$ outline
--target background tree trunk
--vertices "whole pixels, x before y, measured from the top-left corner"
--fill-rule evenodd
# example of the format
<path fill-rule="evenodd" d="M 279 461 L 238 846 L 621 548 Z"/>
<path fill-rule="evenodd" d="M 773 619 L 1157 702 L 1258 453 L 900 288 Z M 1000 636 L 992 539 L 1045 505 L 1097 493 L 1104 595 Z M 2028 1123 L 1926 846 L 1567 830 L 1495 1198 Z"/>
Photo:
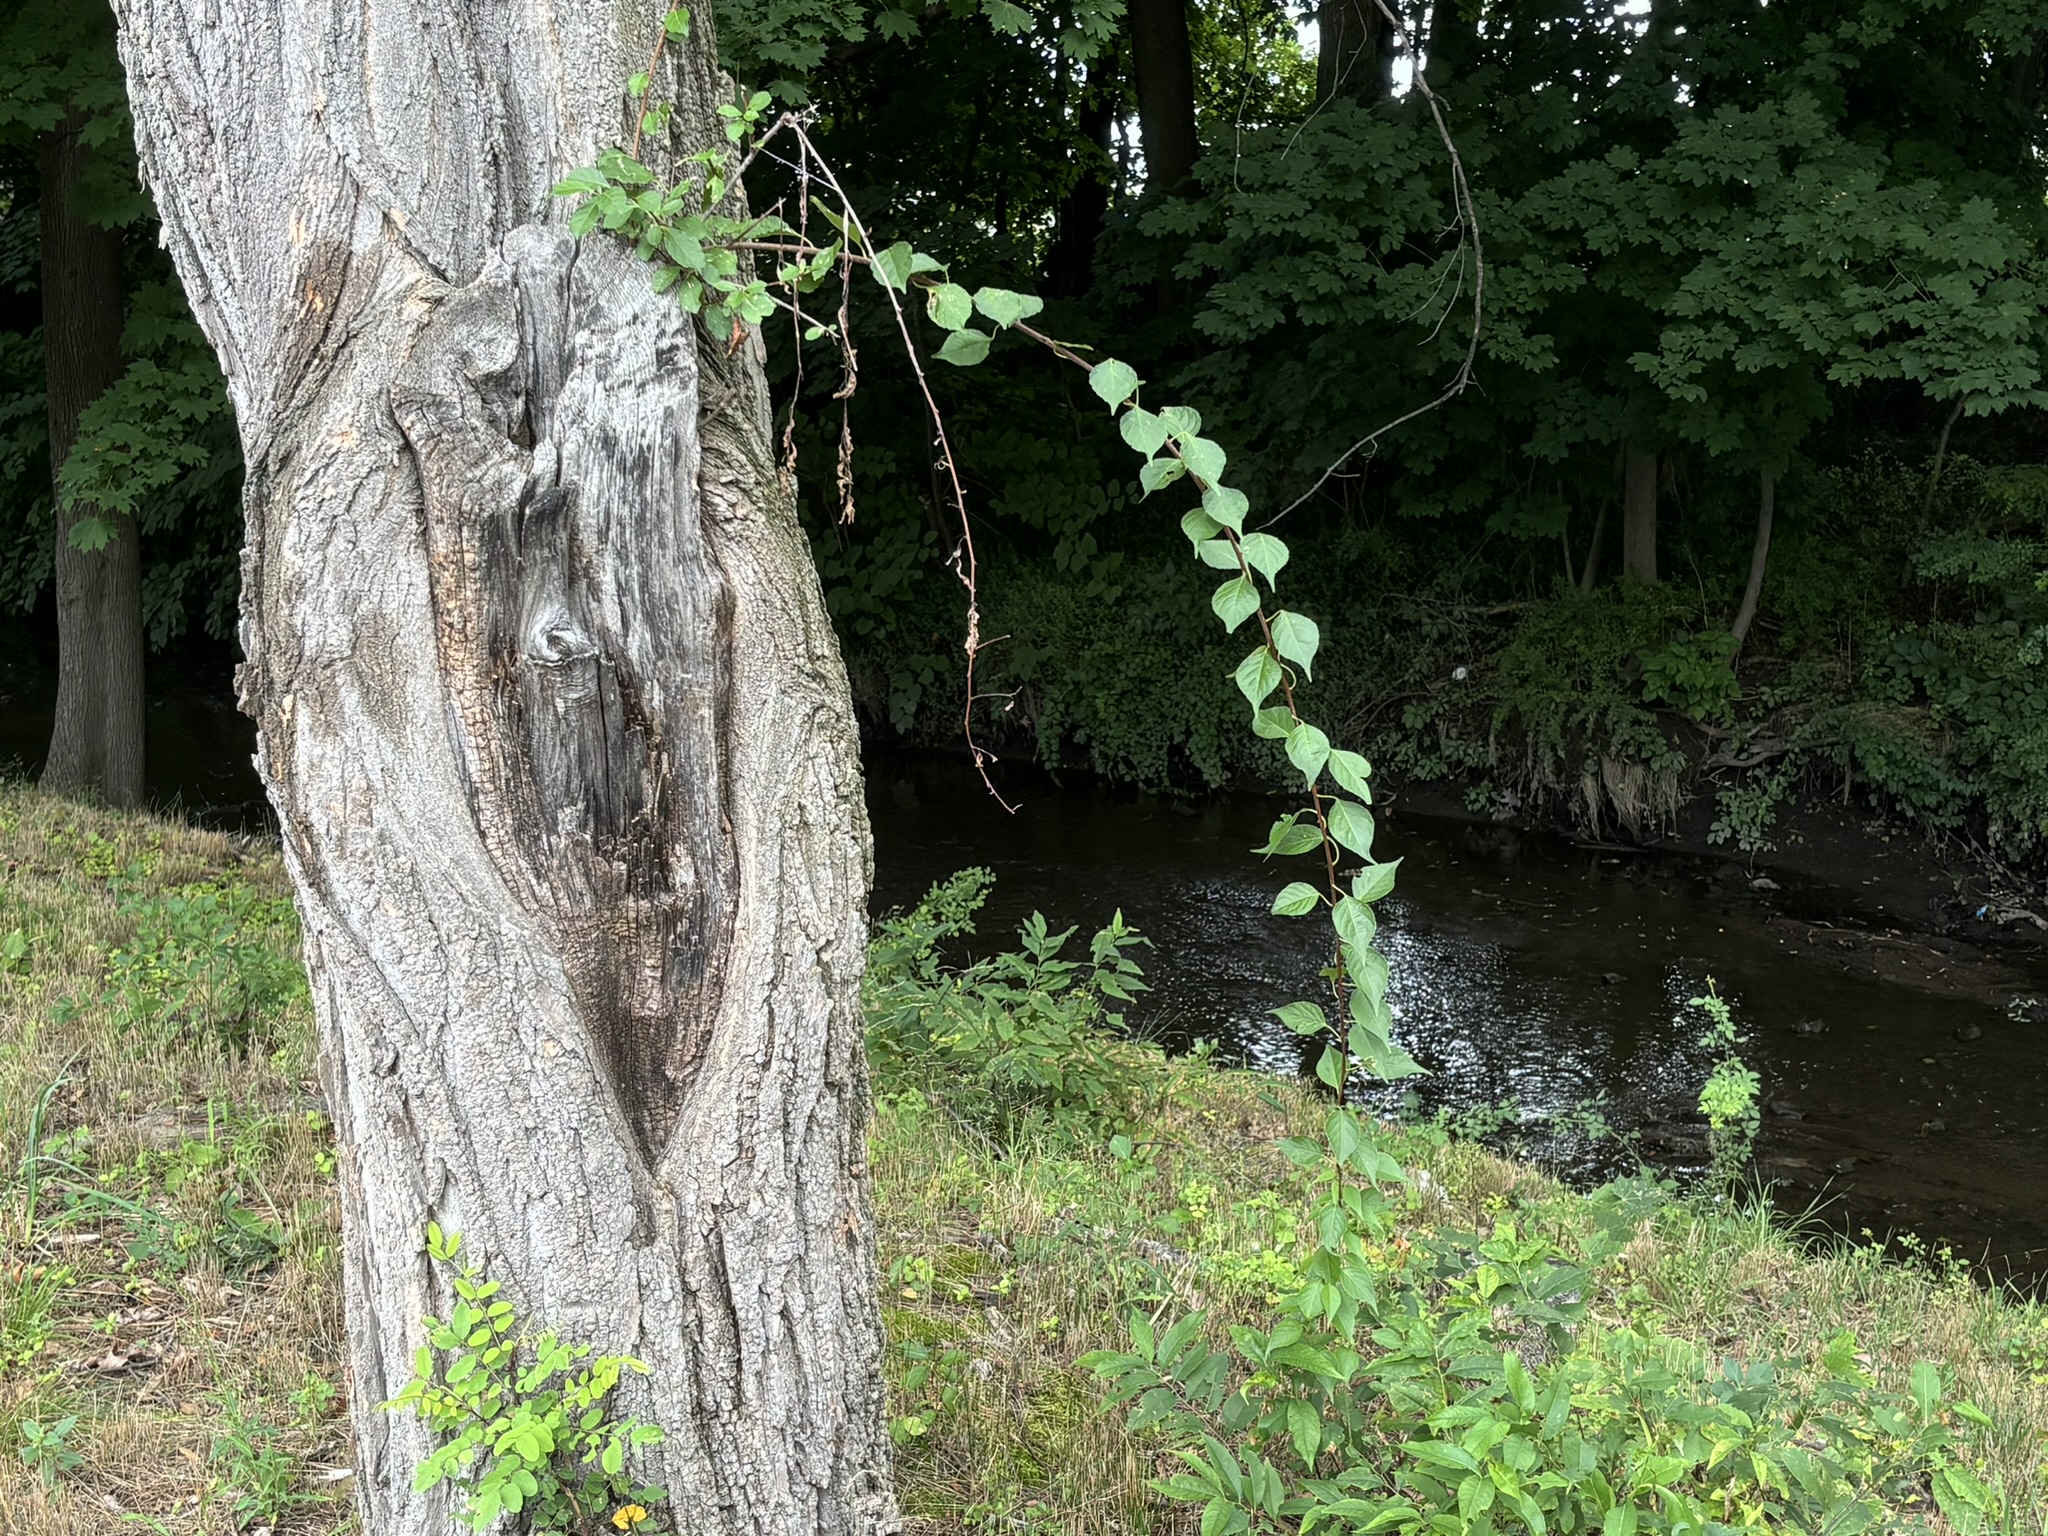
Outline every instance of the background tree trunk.
<path fill-rule="evenodd" d="M 1128 11 L 1133 53 L 1133 70 L 1148 189 L 1171 191 L 1185 184 L 1200 154 L 1195 115 L 1194 79 L 1186 0 L 1130 0 Z"/>
<path fill-rule="evenodd" d="M 57 523 L 55 581 L 59 644 L 58 687 L 53 734 L 40 784 L 59 793 L 94 793 L 115 806 L 139 806 L 144 796 L 144 652 L 140 553 L 134 520 L 84 507 L 64 510 L 55 480 L 78 437 L 81 413 L 121 376 L 125 295 L 120 234 L 88 223 L 71 206 L 91 153 L 80 140 L 81 114 L 74 113 L 39 143 L 42 300 L 50 460 Z M 91 551 L 73 548 L 71 530 L 80 517 L 101 516 L 115 528 L 113 540 Z"/>
<path fill-rule="evenodd" d="M 1075 123 L 1077 142 L 1074 152 L 1082 161 L 1077 179 L 1060 203 L 1055 239 L 1046 259 L 1045 283 L 1051 296 L 1076 297 L 1092 286 L 1095 255 L 1109 207 L 1115 168 L 1110 152 L 1118 98 L 1118 82 L 1111 59 L 1104 58 L 1091 65 L 1080 94 Z"/>
<path fill-rule="evenodd" d="M 1775 482 L 1772 475 L 1765 473 L 1760 476 L 1760 494 L 1758 518 L 1747 585 L 1731 630 L 1739 654 L 1758 611 L 1761 590 L 1766 574 L 1774 514 Z"/>
<path fill-rule="evenodd" d="M 1381 47 L 1384 19 L 1373 0 L 1325 0 L 1318 11 L 1317 96 L 1319 102 L 1341 97 L 1363 106 L 1372 106 L 1390 92 L 1393 49 Z"/>
<path fill-rule="evenodd" d="M 428 1219 L 456 1231 L 533 1318 L 654 1369 L 621 1385 L 621 1406 L 669 1429 L 636 1470 L 669 1489 L 678 1529 L 712 1536 L 893 1530 L 865 1140 L 867 1094 L 859 1007 L 869 850 L 849 689 L 789 492 L 772 465 L 759 335 L 709 339 L 616 243 L 568 239 L 550 184 L 630 132 L 624 80 L 647 65 L 663 8 L 552 0 L 118 0 L 141 159 L 185 287 L 224 365 L 247 456 L 242 701 L 260 724 L 259 757 L 298 894 L 340 1164 L 359 1497 L 367 1536 L 429 1536 L 449 1529 L 450 1490 L 411 1491 L 425 1431 L 376 1408 L 408 1378 L 422 1314 L 444 1311 L 447 1283 L 421 1251 Z M 654 90 L 677 101 L 674 138 L 642 149 L 660 171 L 711 142 L 722 82 L 701 8 L 687 48 L 664 59 Z"/>
<path fill-rule="evenodd" d="M 1578 589 L 1583 595 L 1593 592 L 1598 573 L 1608 524 L 1609 506 L 1608 499 L 1603 496 L 1598 510 L 1592 536 L 1583 569 L 1577 584 Z"/>
<path fill-rule="evenodd" d="M 1623 568 L 1626 575 L 1643 582 L 1654 583 L 1658 580 L 1657 551 L 1658 454 L 1631 448 L 1626 453 L 1624 476 Z"/>

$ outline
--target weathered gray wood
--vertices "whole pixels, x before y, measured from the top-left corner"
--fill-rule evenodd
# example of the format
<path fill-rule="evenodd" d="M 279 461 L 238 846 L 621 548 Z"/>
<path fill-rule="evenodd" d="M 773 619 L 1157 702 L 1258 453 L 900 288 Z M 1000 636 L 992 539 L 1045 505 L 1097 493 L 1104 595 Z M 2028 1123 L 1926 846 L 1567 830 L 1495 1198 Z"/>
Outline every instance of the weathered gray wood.
<path fill-rule="evenodd" d="M 428 1219 L 458 1231 L 531 1312 L 571 1337 L 639 1355 L 655 1371 L 622 1387 L 627 1406 L 671 1431 L 641 1470 L 670 1488 L 679 1529 L 704 1533 L 868 1532 L 893 1528 L 865 1156 L 866 1086 L 858 1005 L 869 852 L 848 686 L 790 499 L 772 464 L 758 338 L 710 345 L 624 251 L 566 239 L 546 188 L 627 127 L 622 81 L 648 59 L 661 8 L 574 0 L 122 0 L 118 7 L 142 161 L 182 278 L 226 369 L 248 459 L 243 688 L 298 891 L 339 1136 L 360 1499 L 369 1536 L 448 1530 L 446 1492 L 411 1493 L 423 1432 L 375 1409 L 406 1379 L 422 1316 L 448 1299 L 421 1249 Z M 722 92 L 704 15 L 661 86 L 677 93 L 676 156 L 698 148 Z"/>

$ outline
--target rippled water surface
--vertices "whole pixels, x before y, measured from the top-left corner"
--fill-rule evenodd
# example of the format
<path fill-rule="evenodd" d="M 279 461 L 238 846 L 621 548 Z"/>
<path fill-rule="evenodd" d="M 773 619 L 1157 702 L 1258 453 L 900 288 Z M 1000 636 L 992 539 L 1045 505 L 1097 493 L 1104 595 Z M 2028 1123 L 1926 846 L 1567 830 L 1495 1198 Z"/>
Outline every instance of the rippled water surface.
<path fill-rule="evenodd" d="M 1822 1200 L 1834 1225 L 1922 1232 L 2001 1272 L 2030 1277 L 2048 1268 L 2048 1026 L 2025 1022 L 2027 991 L 1987 1001 L 1941 990 L 1952 955 L 1926 949 L 1923 985 L 1846 971 L 1842 947 L 1868 940 L 1912 946 L 1911 936 L 1854 936 L 1830 925 L 1828 891 L 1756 891 L 1740 864 L 1583 847 L 1555 837 L 1397 814 L 1381 822 L 1377 856 L 1403 858 L 1398 890 L 1382 911 L 1397 1035 L 1431 1075 L 1372 1095 L 1381 1109 L 1460 1113 L 1502 1108 L 1496 1138 L 1581 1178 L 1634 1166 L 1637 1156 L 1680 1171 L 1704 1157 L 1694 1104 L 1710 1062 L 1690 1000 L 1713 980 L 1733 1006 L 1767 1097 L 1763 1164 L 1793 1209 Z M 973 863 L 998 876 L 978 945 L 997 943 L 1032 909 L 1089 933 L 1119 907 L 1157 946 L 1147 958 L 1154 990 L 1131 1023 L 1172 1043 L 1211 1037 L 1237 1057 L 1273 1071 L 1303 1071 L 1303 1046 L 1265 1011 L 1295 997 L 1317 998 L 1325 927 L 1270 917 L 1271 896 L 1296 872 L 1256 858 L 1276 803 L 1252 798 L 1193 806 L 1028 778 L 1005 783 L 1020 810 L 1007 816 L 961 764 L 883 757 L 869 764 L 879 908 L 912 902 L 933 880 Z M 1627 1136 L 1587 1134 L 1598 1121 Z"/>

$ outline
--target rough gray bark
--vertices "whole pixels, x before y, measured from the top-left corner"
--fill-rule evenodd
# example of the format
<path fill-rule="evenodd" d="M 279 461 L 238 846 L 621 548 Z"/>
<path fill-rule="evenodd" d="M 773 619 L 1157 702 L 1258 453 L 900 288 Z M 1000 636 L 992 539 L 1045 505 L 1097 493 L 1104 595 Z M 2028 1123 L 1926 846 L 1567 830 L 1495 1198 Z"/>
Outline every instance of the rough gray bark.
<path fill-rule="evenodd" d="M 1657 453 L 1630 447 L 1626 453 L 1624 477 L 1623 556 L 1623 574 L 1643 582 L 1654 583 L 1658 580 L 1657 553 L 1657 511 L 1659 462 Z"/>
<path fill-rule="evenodd" d="M 407 1379 L 420 1321 L 449 1300 L 421 1248 L 430 1218 L 455 1231 L 535 1319 L 654 1368 L 621 1386 L 622 1405 L 670 1430 L 636 1470 L 668 1488 L 678 1529 L 710 1536 L 893 1529 L 865 1146 L 867 1095 L 858 1006 L 869 854 L 849 690 L 791 501 L 772 464 L 758 336 L 708 338 L 603 236 L 573 244 L 547 188 L 629 129 L 622 83 L 649 58 L 662 6 L 576 0 L 118 0 L 141 158 L 185 287 L 224 364 L 248 463 L 242 689 L 298 893 L 341 1162 L 359 1499 L 368 1536 L 449 1531 L 449 1491 L 411 1492 L 424 1430 L 376 1408 Z M 676 158 L 708 143 L 722 87 L 704 12 L 656 85 L 677 100 Z"/>
<path fill-rule="evenodd" d="M 1760 475 L 1760 495 L 1758 519 L 1748 580 L 1738 612 L 1731 629 L 1738 653 L 1745 641 L 1759 608 L 1761 589 L 1766 575 L 1774 514 L 1775 480 L 1770 473 Z"/>
<path fill-rule="evenodd" d="M 144 639 L 139 548 L 134 519 L 85 507 L 63 509 L 60 496 L 56 518 L 55 582 L 59 643 L 58 689 L 52 737 L 40 784 L 57 793 L 93 793 L 114 806 L 138 806 L 144 797 Z M 39 143 L 41 274 L 50 464 L 53 483 L 78 438 L 81 413 L 121 376 L 124 366 L 120 343 L 125 301 L 120 234 L 91 224 L 71 206 L 90 153 L 79 137 L 83 116 L 75 113 Z M 72 545 L 72 526 L 85 516 L 101 516 L 114 525 L 113 539 L 97 550 L 80 550 Z"/>

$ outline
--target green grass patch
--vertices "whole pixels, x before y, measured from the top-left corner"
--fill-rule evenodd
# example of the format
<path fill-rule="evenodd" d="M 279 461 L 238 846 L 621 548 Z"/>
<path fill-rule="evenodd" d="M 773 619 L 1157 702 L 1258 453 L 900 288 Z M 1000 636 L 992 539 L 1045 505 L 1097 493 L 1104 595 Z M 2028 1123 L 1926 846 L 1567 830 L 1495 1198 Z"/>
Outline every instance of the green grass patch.
<path fill-rule="evenodd" d="M 204 1536 L 267 1524 L 281 1536 L 324 1536 L 352 1525 L 332 1143 L 321 1108 L 283 873 L 274 851 L 163 820 L 109 814 L 0 786 L 0 935 L 21 934 L 0 956 L 0 1530 L 71 1536 L 125 1528 Z M 1163 1056 L 1119 1038 L 1110 1017 L 1134 989 L 1128 942 L 1045 952 L 1053 933 L 967 978 L 897 929 L 896 968 L 877 971 L 877 1112 L 872 1146 L 899 1488 L 912 1531 L 923 1533 L 1194 1533 L 1202 1513 L 1153 1486 L 1182 1466 L 1160 1428 L 1133 1431 L 1080 1358 L 1130 1349 L 1130 1317 L 1206 1313 L 1203 1338 L 1223 1349 L 1232 1327 L 1268 1329 L 1313 1255 L 1312 1174 L 1288 1159 L 1282 1139 L 1317 1135 L 1328 1105 L 1296 1084 Z M 1378 1253 L 1389 1265 L 1458 1233 L 1486 1242 L 1505 1226 L 1579 1256 L 1598 1249 L 1583 1289 L 1582 1349 L 1611 1355 L 1622 1337 L 1660 1335 L 1695 1362 L 1777 1362 L 1795 1399 L 1847 1360 L 1881 1391 L 1910 1397 L 1915 1363 L 1934 1365 L 1947 1402 L 1968 1400 L 1986 1422 L 1952 1421 L 1961 1463 L 2005 1491 L 2009 1532 L 2048 1529 L 2041 1461 L 2048 1416 L 2048 1313 L 1934 1258 L 1902 1264 L 1818 1233 L 1787 1231 L 1756 1204 L 1699 1205 L 1641 1183 L 1595 1200 L 1431 1128 L 1381 1127 L 1376 1141 L 1403 1169 Z M 1889 1490 L 1885 1530 L 1951 1529 L 1910 1479 Z M 171 981 L 129 992 L 123 956 L 145 953 Z M 1076 1052 L 1070 1063 L 989 1059 L 1009 1050 Z M 196 893 L 216 893 L 197 919 L 172 913 Z M 992 986 L 1028 994 L 991 1006 Z"/>

